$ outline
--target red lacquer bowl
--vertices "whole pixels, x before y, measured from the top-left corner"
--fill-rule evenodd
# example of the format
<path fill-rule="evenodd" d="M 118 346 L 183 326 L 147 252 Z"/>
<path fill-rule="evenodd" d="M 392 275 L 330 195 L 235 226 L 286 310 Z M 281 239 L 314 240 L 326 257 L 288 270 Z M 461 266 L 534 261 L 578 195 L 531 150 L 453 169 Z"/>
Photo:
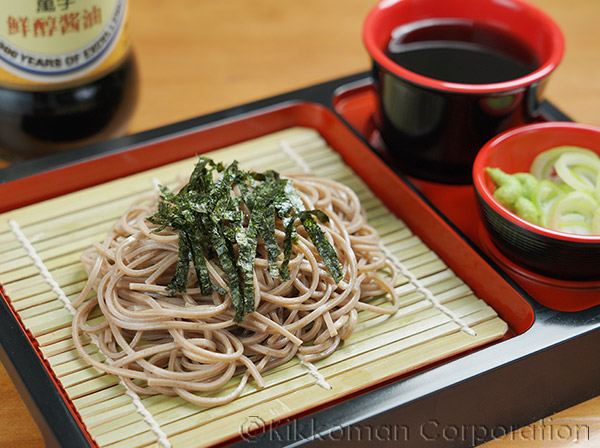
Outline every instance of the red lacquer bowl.
<path fill-rule="evenodd" d="M 522 126 L 506 132 L 489 141 L 478 153 L 473 166 L 473 182 L 483 222 L 491 240 L 508 259 L 535 272 L 552 278 L 575 281 L 589 281 L 600 280 L 600 235 L 586 236 L 565 233 L 548 229 L 528 222 L 507 209 L 496 200 L 492 193 L 496 187 L 486 172 L 486 167 L 498 167 L 508 173 L 527 172 L 536 156 L 543 151 L 557 146 L 570 145 L 588 148 L 600 154 L 600 128 L 587 125 L 567 122 L 549 122 Z"/>
<path fill-rule="evenodd" d="M 405 172 L 419 178 L 445 183 L 471 184 L 472 163 L 478 151 L 487 140 L 514 126 L 537 121 L 540 103 L 549 76 L 561 61 L 564 50 L 563 34 L 553 19 L 539 9 L 520 0 L 382 0 L 366 16 L 363 27 L 363 41 L 373 63 L 372 78 L 377 100 L 374 121 L 389 152 Z M 537 69 L 516 78 L 478 78 L 482 73 L 466 65 L 462 68 L 474 78 L 451 78 L 444 80 L 445 75 L 424 69 L 427 76 L 408 69 L 394 61 L 387 50 L 391 38 L 398 33 L 405 34 L 416 43 L 446 41 L 472 44 L 509 58 L 525 49 L 538 60 Z M 453 23 L 465 24 L 465 29 L 445 31 L 443 27 Z M 443 66 L 444 62 L 429 60 L 432 66 Z M 483 30 L 494 30 L 495 35 L 483 36 Z M 435 30 L 423 33 L 424 29 Z M 496 74 L 503 70 L 497 67 Z"/>

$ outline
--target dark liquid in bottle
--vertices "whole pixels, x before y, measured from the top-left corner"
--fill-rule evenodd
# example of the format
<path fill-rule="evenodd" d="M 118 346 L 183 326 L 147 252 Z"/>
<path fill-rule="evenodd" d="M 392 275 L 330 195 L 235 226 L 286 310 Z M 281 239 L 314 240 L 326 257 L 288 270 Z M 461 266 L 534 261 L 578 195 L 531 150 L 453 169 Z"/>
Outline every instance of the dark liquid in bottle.
<path fill-rule="evenodd" d="M 80 85 L 52 90 L 28 91 L 0 88 L 0 154 L 6 154 L 13 158 L 28 158 L 65 150 L 114 136 L 123 130 L 133 111 L 137 98 L 137 75 L 134 57 L 130 55 L 120 66 L 99 78 Z"/>
<path fill-rule="evenodd" d="M 534 71 L 539 65 L 539 60 L 535 52 L 524 43 L 513 36 L 496 28 L 486 25 L 459 19 L 435 19 L 415 23 L 399 27 L 394 30 L 387 49 L 387 56 L 401 66 L 415 73 L 431 78 L 444 81 L 465 84 L 483 84 L 504 82 L 522 77 Z"/>

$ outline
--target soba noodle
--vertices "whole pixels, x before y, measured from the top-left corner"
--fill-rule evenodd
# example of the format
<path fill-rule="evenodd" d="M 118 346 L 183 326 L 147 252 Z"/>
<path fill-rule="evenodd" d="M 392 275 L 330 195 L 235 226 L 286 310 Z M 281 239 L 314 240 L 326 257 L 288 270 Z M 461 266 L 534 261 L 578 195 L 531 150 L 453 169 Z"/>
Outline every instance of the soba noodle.
<path fill-rule="evenodd" d="M 307 209 L 320 209 L 330 217 L 329 223 L 320 225 L 338 255 L 343 271 L 343 278 L 338 284 L 334 282 L 301 225 L 297 224 L 298 236 L 289 265 L 290 280 L 283 281 L 270 275 L 265 245 L 259 239 L 254 271 L 255 312 L 246 315 L 241 323 L 234 322 L 234 311 L 229 293 L 202 296 L 194 271 L 190 270 L 187 292 L 173 294 L 166 287 L 175 269 L 178 257 L 178 233 L 169 228 L 156 233 L 151 232 L 157 227 L 146 220 L 157 210 L 157 197 L 139 199 L 114 225 L 104 240 L 83 253 L 82 262 L 88 274 L 88 282 L 74 305 L 77 309 L 72 328 L 75 344 L 82 357 L 93 366 L 118 377 L 136 393 L 178 395 L 197 405 L 217 405 L 227 403 L 240 395 L 251 376 L 260 387 L 265 385 L 261 374 L 298 356 L 305 362 L 315 361 L 331 354 L 354 331 L 360 309 L 391 315 L 398 307 L 398 299 L 394 290 L 395 269 L 380 250 L 378 233 L 368 225 L 359 200 L 352 190 L 336 182 L 307 175 L 290 175 L 291 180 Z M 223 271 L 215 260 L 206 260 L 212 282 L 224 289 L 228 287 Z M 84 335 L 90 336 L 107 359 L 105 363 L 86 352 L 87 339 Z M 276 231 L 277 242 L 282 245 L 284 234 L 280 222 Z M 386 299 L 369 304 L 369 299 L 382 296 Z"/>

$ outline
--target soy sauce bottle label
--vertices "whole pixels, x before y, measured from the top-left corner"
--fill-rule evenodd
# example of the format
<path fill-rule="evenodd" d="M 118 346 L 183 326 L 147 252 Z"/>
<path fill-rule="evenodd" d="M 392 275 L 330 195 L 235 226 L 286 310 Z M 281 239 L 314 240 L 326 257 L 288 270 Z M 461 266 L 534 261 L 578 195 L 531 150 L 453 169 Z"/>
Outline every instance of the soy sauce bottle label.
<path fill-rule="evenodd" d="M 130 43 L 126 25 L 127 11 L 127 0 L 3 0 L 0 10 L 0 85 L 25 90 L 39 90 L 45 87 L 52 88 L 58 84 L 73 84 L 82 80 L 98 76 L 110 70 L 124 59 L 129 51 Z"/>

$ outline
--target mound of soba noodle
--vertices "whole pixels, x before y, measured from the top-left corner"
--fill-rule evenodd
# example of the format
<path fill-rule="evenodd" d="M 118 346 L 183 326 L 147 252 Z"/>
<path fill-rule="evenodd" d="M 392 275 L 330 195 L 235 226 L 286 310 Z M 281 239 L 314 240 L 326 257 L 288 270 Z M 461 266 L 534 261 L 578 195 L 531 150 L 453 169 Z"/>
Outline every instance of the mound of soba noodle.
<path fill-rule="evenodd" d="M 139 199 L 113 226 L 104 240 L 83 253 L 81 259 L 90 279 L 75 304 L 77 310 L 73 323 L 73 337 L 79 353 L 93 366 L 120 377 L 125 384 L 137 393 L 178 395 L 191 402 L 202 405 L 224 404 L 239 396 L 251 376 L 261 388 L 265 384 L 260 374 L 297 356 L 307 363 L 330 355 L 355 329 L 359 310 L 390 314 L 398 308 L 398 300 L 393 287 L 395 271 L 378 247 L 379 238 L 375 230 L 367 224 L 359 199 L 352 190 L 336 182 L 307 175 L 288 175 L 307 209 L 320 209 L 329 216 L 329 223 L 319 225 L 338 255 L 344 276 L 336 285 L 300 222 L 296 224 L 298 234 L 289 263 L 290 280 L 284 281 L 270 274 L 264 240 L 258 239 L 253 279 L 255 311 L 246 315 L 242 322 L 236 322 L 230 294 L 214 291 L 206 296 L 202 296 L 194 270 L 190 269 L 186 292 L 174 293 L 166 288 L 177 266 L 179 233 L 168 228 L 152 234 L 157 227 L 146 219 L 157 211 L 157 196 Z M 227 278 L 215 259 L 206 259 L 206 264 L 213 285 L 228 290 Z M 86 351 L 87 338 L 87 334 L 106 357 L 106 362 L 98 361 Z M 279 219 L 276 226 L 276 239 L 282 247 L 284 233 Z M 373 305 L 366 302 L 381 296 Z"/>

